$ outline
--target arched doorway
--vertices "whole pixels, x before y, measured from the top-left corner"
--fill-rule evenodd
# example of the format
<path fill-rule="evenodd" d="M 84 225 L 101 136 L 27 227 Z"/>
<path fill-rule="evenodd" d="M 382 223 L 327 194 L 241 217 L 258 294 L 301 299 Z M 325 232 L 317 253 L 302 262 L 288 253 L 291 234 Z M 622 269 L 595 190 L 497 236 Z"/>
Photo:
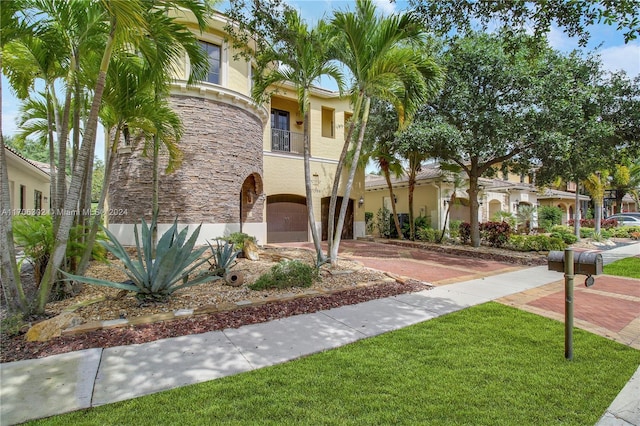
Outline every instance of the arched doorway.
<path fill-rule="evenodd" d="M 489 216 L 488 221 L 493 221 L 496 214 L 502 210 L 502 204 L 500 201 L 496 200 L 493 200 L 489 201 Z"/>
<path fill-rule="evenodd" d="M 343 228 L 341 235 L 341 239 L 354 239 L 354 234 L 353 230 L 354 224 L 354 213 L 353 200 L 349 199 Z M 329 213 L 330 197 L 326 197 L 321 200 L 322 220 L 322 240 L 328 240 L 328 219 Z M 338 197 L 337 202 L 334 224 L 337 223 L 339 212 L 341 208 L 343 197 Z"/>
<path fill-rule="evenodd" d="M 245 179 L 242 185 L 240 195 L 240 231 L 243 232 L 243 225 L 247 223 L 262 222 L 262 208 L 263 204 L 260 196 L 263 190 L 262 180 L 259 174 L 253 173 Z"/>
<path fill-rule="evenodd" d="M 267 243 L 295 242 L 308 242 L 308 220 L 306 200 L 304 197 L 288 194 L 280 194 L 267 197 Z"/>

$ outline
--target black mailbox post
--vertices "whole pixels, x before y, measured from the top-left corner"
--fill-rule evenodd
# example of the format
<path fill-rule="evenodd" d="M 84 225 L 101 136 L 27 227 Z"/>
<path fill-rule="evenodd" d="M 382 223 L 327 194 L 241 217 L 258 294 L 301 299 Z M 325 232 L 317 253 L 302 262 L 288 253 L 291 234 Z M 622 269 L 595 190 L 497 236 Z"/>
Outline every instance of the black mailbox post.
<path fill-rule="evenodd" d="M 585 286 L 589 287 L 594 284 L 594 280 L 593 275 L 598 275 L 602 273 L 603 265 L 602 255 L 598 253 L 588 252 L 581 252 L 574 256 L 573 249 L 567 248 L 564 252 L 560 251 L 551 251 L 548 256 L 548 270 L 560 272 L 564 272 L 565 276 L 565 358 L 569 360 L 573 360 L 573 347 L 572 343 L 573 325 L 573 308 L 574 274 L 588 275 L 585 281 Z"/>

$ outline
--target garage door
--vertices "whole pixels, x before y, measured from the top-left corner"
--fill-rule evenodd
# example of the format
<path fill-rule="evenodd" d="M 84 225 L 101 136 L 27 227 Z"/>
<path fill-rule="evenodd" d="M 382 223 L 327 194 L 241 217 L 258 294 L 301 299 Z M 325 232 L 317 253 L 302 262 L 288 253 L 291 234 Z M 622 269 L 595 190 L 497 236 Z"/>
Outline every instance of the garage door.
<path fill-rule="evenodd" d="M 292 195 L 276 195 L 267 197 L 267 243 L 294 242 L 308 242 L 308 223 L 306 201 L 304 197 Z"/>

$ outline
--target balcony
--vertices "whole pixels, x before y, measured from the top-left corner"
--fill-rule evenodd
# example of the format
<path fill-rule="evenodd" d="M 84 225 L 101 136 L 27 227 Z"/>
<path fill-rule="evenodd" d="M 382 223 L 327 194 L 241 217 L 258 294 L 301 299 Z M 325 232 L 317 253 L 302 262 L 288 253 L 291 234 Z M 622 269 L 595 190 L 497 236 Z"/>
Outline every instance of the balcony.
<path fill-rule="evenodd" d="M 285 152 L 298 155 L 303 155 L 304 143 L 304 135 L 300 133 L 291 132 L 287 130 L 275 129 L 271 129 L 271 147 L 272 151 L 281 152 Z"/>

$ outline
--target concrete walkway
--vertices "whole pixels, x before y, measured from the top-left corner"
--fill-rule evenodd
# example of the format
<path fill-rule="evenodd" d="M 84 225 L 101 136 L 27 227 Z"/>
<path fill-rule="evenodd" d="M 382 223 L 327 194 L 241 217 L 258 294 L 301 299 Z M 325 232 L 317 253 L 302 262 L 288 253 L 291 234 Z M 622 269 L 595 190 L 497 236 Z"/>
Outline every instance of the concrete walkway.
<path fill-rule="evenodd" d="M 431 290 L 397 296 L 238 328 L 162 340 L 136 345 L 80 351 L 39 359 L 0 364 L 0 425 L 7 425 L 133 398 L 173 388 L 206 381 L 288 361 L 306 355 L 341 346 L 365 338 L 401 328 L 475 305 L 525 291 L 557 281 L 562 275 L 542 266 L 518 270 L 443 286 Z M 599 425 L 640 425 L 640 368 L 600 420 Z M 640 255 L 640 243 L 608 251 L 604 259 Z"/>

